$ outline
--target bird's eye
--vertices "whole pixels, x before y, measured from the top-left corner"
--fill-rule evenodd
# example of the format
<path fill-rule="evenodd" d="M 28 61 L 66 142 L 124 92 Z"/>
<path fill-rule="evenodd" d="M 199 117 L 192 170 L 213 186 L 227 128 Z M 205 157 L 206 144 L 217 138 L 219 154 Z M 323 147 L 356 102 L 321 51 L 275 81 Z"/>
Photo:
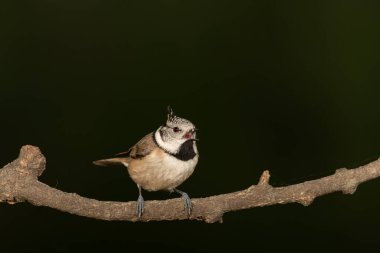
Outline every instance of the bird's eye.
<path fill-rule="evenodd" d="M 174 127 L 173 129 L 174 133 L 175 131 L 176 133 L 181 131 L 182 130 L 177 127 Z"/>

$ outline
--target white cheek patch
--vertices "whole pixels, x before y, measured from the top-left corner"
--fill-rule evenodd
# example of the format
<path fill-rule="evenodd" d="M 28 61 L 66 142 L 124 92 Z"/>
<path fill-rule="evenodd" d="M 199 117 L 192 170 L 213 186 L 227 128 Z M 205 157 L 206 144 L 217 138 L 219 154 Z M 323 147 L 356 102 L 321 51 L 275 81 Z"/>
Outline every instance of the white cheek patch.
<path fill-rule="evenodd" d="M 175 154 L 177 153 L 180 147 L 183 142 L 183 141 L 173 139 L 168 142 L 165 142 L 163 141 L 159 132 L 159 130 L 158 129 L 155 133 L 155 139 L 158 145 L 165 150 L 170 153 Z"/>

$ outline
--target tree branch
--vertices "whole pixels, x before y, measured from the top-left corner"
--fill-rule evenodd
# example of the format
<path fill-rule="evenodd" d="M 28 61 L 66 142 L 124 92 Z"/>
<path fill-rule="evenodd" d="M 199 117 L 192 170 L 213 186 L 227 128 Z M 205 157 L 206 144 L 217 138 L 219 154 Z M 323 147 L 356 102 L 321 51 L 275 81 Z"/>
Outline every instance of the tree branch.
<path fill-rule="evenodd" d="M 283 187 L 273 187 L 269 185 L 269 171 L 264 171 L 257 185 L 252 186 L 245 190 L 203 198 L 192 199 L 193 207 L 192 215 L 188 216 L 184 210 L 182 198 L 156 201 L 146 201 L 143 215 L 140 221 L 181 220 L 187 219 L 196 220 L 203 220 L 210 223 L 218 221 L 222 222 L 223 213 L 234 211 L 277 204 L 298 203 L 307 206 L 317 197 L 330 193 L 340 191 L 346 194 L 353 194 L 360 183 L 380 177 L 380 159 L 355 169 L 338 169 L 333 175 L 302 183 Z M 135 213 L 136 201 L 124 202 L 100 201 L 83 197 L 75 193 L 67 193 L 51 187 L 38 181 L 38 177 L 44 172 L 46 162 L 45 158 L 37 147 L 28 145 L 22 147 L 18 158 L 0 170 L 0 201 L 12 204 L 25 201 L 37 206 L 45 206 L 69 213 L 96 219 L 109 220 L 139 221 Z"/>

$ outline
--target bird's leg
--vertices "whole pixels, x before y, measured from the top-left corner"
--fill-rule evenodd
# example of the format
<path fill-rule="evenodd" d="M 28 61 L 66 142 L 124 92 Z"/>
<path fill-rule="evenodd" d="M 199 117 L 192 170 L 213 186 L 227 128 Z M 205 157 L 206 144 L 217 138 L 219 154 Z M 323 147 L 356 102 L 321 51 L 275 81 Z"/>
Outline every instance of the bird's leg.
<path fill-rule="evenodd" d="M 188 214 L 189 215 L 191 214 L 192 206 L 191 200 L 188 194 L 175 188 L 174 191 L 182 195 L 183 200 L 184 202 L 184 206 L 185 210 Z"/>
<path fill-rule="evenodd" d="M 139 196 L 137 200 L 136 215 L 139 217 L 137 218 L 141 218 L 142 215 L 144 210 L 144 201 L 143 197 L 141 193 L 141 186 L 139 185 L 137 185 L 139 192 Z"/>

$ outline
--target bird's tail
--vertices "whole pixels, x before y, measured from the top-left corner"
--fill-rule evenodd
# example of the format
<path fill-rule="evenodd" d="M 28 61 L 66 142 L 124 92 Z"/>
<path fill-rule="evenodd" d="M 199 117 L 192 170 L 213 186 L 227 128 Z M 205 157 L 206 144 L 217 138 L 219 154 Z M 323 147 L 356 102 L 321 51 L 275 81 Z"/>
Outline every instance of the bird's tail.
<path fill-rule="evenodd" d="M 108 159 L 104 159 L 93 161 L 93 164 L 100 166 L 120 165 L 123 165 L 128 166 L 129 160 L 131 159 L 127 158 L 110 158 Z"/>

